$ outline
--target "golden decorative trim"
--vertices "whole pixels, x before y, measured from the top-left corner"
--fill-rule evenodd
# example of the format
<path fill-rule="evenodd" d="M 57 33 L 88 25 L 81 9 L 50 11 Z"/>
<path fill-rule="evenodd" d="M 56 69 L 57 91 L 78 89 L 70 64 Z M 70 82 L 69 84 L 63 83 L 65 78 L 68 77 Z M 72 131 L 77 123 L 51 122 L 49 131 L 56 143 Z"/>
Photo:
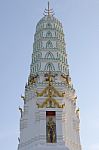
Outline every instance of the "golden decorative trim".
<path fill-rule="evenodd" d="M 34 76 L 35 75 L 30 75 L 29 79 L 28 80 L 28 85 L 32 85 L 32 84 L 36 83 L 38 75 Z"/>
<path fill-rule="evenodd" d="M 40 97 L 47 93 L 48 86 L 44 89 L 42 89 L 44 90 L 40 93 L 36 91 L 37 97 Z"/>
<path fill-rule="evenodd" d="M 52 74 L 51 73 L 50 71 L 48 75 L 47 73 L 45 74 L 46 80 L 44 81 L 48 82 L 48 86 L 44 89 L 43 89 L 41 93 L 37 92 L 36 91 L 37 97 L 47 96 L 46 95 L 49 97 L 41 104 L 39 104 L 37 103 L 38 108 L 44 108 L 45 106 L 51 108 L 55 107 L 54 108 L 56 107 L 61 108 L 63 108 L 65 104 L 61 104 L 63 105 L 59 104 L 59 102 L 58 101 L 53 98 L 53 97 L 57 96 L 60 97 L 64 97 L 65 92 L 64 94 L 64 92 L 60 92 L 57 90 L 52 86 L 53 80 L 53 78 L 56 76 Z"/>
<path fill-rule="evenodd" d="M 37 103 L 38 108 L 45 108 L 43 107 L 52 108 L 57 108 L 55 107 L 60 108 L 64 108 L 65 104 L 59 104 L 59 102 L 57 100 L 49 98 L 48 98 L 41 104 L 39 104 Z"/>
<path fill-rule="evenodd" d="M 71 83 L 71 77 L 70 79 L 69 75 L 66 75 L 62 74 L 61 77 L 65 79 L 65 81 L 69 86 Z"/>
<path fill-rule="evenodd" d="M 64 97 L 65 92 L 60 92 L 56 90 L 53 86 L 48 86 L 44 89 L 42 89 L 44 90 L 40 93 L 36 91 L 37 97 L 45 96 L 43 95 L 46 94 L 48 91 L 48 95 L 53 94 L 51 96 L 55 97 L 54 96 Z"/>

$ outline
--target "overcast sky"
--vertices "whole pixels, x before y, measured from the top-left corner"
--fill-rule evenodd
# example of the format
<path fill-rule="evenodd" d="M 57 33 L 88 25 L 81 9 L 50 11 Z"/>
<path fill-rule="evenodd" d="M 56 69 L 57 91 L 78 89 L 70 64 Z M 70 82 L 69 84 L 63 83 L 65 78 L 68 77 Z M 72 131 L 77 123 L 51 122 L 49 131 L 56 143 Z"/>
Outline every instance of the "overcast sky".
<path fill-rule="evenodd" d="M 78 102 L 77 104 L 80 108 L 80 133 L 82 148 L 82 150 L 99 150 L 99 0 L 50 0 L 50 4 L 53 9 L 55 13 L 55 17 L 61 21 L 63 25 L 65 36 L 65 40 L 67 47 L 68 58 L 70 73 L 73 83 L 75 89 L 78 97 Z M 19 124 L 20 114 L 18 110 L 18 105 L 22 106 L 24 104 L 20 98 L 20 94 L 24 94 L 24 87 L 28 77 L 30 69 L 31 58 L 32 54 L 32 46 L 34 37 L 35 29 L 37 23 L 43 16 L 43 12 L 47 4 L 48 0 L 0 0 L 0 86 L 0 117 L 0 150 L 17 150 L 19 131 Z"/>

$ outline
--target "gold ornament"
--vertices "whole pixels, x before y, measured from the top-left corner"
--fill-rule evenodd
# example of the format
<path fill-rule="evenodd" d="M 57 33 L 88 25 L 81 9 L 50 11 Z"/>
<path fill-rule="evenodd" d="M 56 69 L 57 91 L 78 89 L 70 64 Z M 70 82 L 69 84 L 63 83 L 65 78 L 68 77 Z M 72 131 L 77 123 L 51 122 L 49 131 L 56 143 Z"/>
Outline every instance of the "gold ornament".
<path fill-rule="evenodd" d="M 59 104 L 58 100 L 56 100 L 52 97 L 58 96 L 59 97 L 64 97 L 65 92 L 64 94 L 64 92 L 60 92 L 54 88 L 52 84 L 53 82 L 53 77 L 55 77 L 55 75 L 52 75 L 50 71 L 49 74 L 45 74 L 45 77 L 47 77 L 46 80 L 47 83 L 48 81 L 48 86 L 44 89 L 43 89 L 41 93 L 37 92 L 36 91 L 37 97 L 47 96 L 46 95 L 49 97 L 41 104 L 39 104 L 37 103 L 38 108 L 45 108 L 43 107 L 53 108 L 57 107 L 58 108 L 62 108 L 66 105 L 64 104 Z"/>
<path fill-rule="evenodd" d="M 35 75 L 30 75 L 28 82 L 28 85 L 32 85 L 32 84 L 36 83 L 38 75 L 34 76 Z"/>

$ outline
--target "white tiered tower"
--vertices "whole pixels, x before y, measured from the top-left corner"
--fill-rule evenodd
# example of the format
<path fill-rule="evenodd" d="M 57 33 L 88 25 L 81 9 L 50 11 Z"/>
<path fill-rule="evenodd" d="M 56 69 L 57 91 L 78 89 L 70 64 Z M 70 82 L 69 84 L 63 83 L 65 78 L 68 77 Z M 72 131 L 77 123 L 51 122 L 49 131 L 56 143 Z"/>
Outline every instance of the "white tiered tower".
<path fill-rule="evenodd" d="M 34 38 L 32 60 L 30 68 L 30 74 L 27 83 L 25 87 L 25 95 L 21 96 L 24 101 L 24 108 L 19 108 L 21 113 L 20 124 L 20 135 L 18 147 L 18 150 L 81 150 L 79 131 L 79 121 L 80 123 L 79 114 L 79 109 L 76 109 L 76 101 L 77 97 L 70 78 L 69 74 L 69 70 L 67 60 L 66 47 L 64 39 L 64 35 L 62 25 L 59 20 L 56 19 L 53 15 L 52 9 L 49 9 L 49 2 L 48 5 L 48 9 L 45 9 L 45 14 L 43 18 L 39 21 L 36 27 L 36 32 Z"/>

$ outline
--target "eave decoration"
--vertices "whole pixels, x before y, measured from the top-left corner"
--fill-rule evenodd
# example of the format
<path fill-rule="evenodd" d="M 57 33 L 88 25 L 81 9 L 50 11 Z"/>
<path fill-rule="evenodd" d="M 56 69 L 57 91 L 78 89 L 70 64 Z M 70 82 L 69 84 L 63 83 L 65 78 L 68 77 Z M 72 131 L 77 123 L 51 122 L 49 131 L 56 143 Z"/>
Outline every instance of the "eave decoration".
<path fill-rule="evenodd" d="M 48 98 L 41 104 L 39 104 L 37 103 L 38 108 L 45 108 L 43 107 L 50 108 L 57 108 L 55 107 L 60 108 L 64 108 L 65 104 L 59 104 L 59 102 L 53 98 Z"/>
<path fill-rule="evenodd" d="M 38 74 L 34 76 L 35 75 L 30 74 L 28 81 L 28 85 L 34 85 L 32 84 L 36 83 L 38 76 Z"/>
<path fill-rule="evenodd" d="M 69 75 L 66 75 L 62 74 L 61 76 L 65 81 L 67 85 L 71 85 L 71 77 L 70 79 Z"/>

